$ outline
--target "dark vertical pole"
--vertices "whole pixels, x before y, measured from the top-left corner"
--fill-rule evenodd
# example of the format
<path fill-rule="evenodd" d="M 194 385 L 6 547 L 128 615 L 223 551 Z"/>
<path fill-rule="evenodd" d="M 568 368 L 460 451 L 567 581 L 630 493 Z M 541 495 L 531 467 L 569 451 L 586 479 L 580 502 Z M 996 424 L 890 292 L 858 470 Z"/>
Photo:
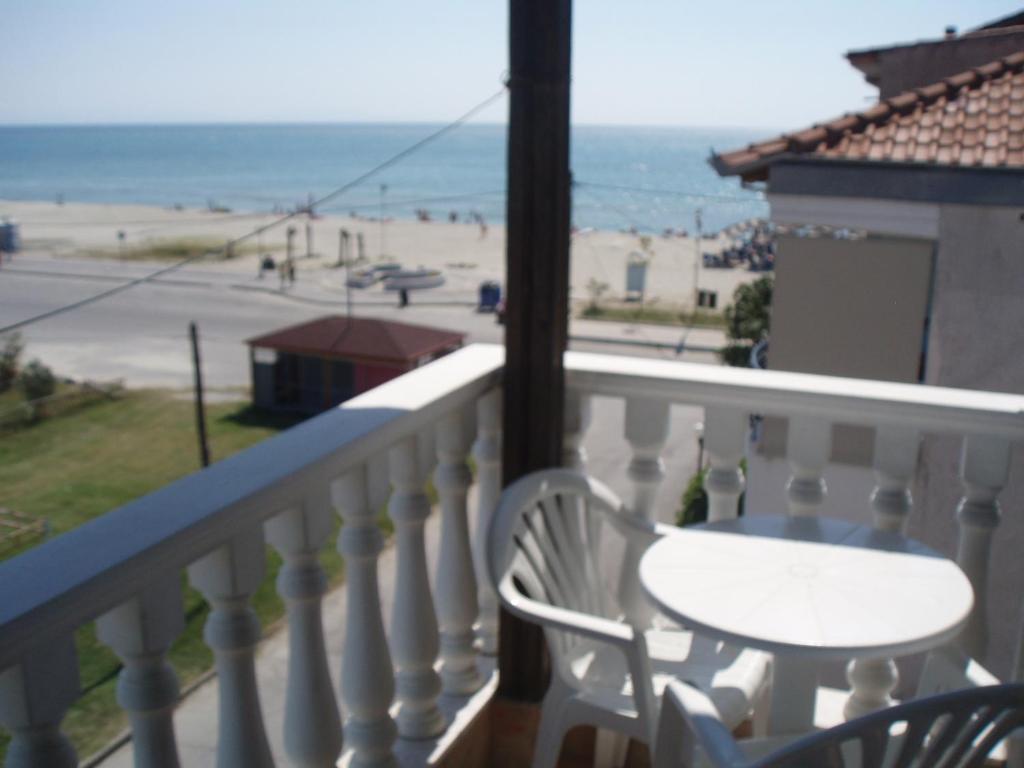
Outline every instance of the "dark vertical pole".
<path fill-rule="evenodd" d="M 210 465 L 203 400 L 203 388 L 197 327 L 195 322 L 190 322 L 190 333 L 194 371 L 195 402 L 197 429 L 201 464 L 204 468 Z"/>
<path fill-rule="evenodd" d="M 535 469 L 561 465 L 564 387 L 563 355 L 567 342 L 570 216 L 569 131 L 569 97 L 571 0 L 510 0 L 510 109 L 508 145 L 506 358 L 504 388 L 503 471 L 505 485 Z M 539 702 L 547 686 L 549 667 L 542 631 L 503 612 L 501 619 L 499 660 L 501 693 L 507 698 Z"/>

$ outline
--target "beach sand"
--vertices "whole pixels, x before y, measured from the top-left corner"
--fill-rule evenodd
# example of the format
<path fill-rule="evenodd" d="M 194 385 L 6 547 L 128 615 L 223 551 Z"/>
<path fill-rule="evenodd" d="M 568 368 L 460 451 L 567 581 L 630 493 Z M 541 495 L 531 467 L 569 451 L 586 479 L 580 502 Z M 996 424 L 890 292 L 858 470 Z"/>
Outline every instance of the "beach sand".
<path fill-rule="evenodd" d="M 137 205 L 0 201 L 0 215 L 18 223 L 24 254 L 38 257 L 117 256 L 122 247 L 117 234 L 123 231 L 125 251 L 184 240 L 199 240 L 212 246 L 243 235 L 280 217 L 267 214 L 225 214 L 196 209 L 174 209 Z M 296 258 L 299 273 L 316 272 L 343 282 L 343 271 L 332 268 L 338 258 L 340 229 L 351 232 L 351 255 L 357 256 L 356 237 L 361 232 L 369 265 L 384 259 L 401 263 L 406 268 L 424 267 L 443 271 L 446 291 L 476 292 L 482 280 L 504 281 L 505 233 L 502 225 L 488 225 L 485 235 L 478 224 L 468 222 L 389 220 L 382 227 L 379 220 L 326 215 L 312 220 L 312 259 Z M 627 264 L 631 253 L 645 253 L 641 236 L 622 232 L 584 230 L 572 235 L 571 296 L 575 301 L 589 300 L 588 284 L 593 280 L 609 285 L 603 299 L 614 301 L 625 297 Z M 666 307 L 691 308 L 694 297 L 694 262 L 698 255 L 694 238 L 654 236 L 647 239 L 646 303 Z M 247 275 L 257 273 L 257 252 L 270 252 L 277 258 L 285 253 L 286 227 L 295 226 L 295 257 L 305 257 L 307 216 L 302 215 L 247 242 L 233 259 L 207 262 L 219 271 L 236 270 Z M 737 285 L 755 280 L 760 275 L 739 269 L 701 269 L 697 276 L 699 288 L 717 292 L 719 309 L 729 302 Z M 699 250 L 716 254 L 729 244 L 723 236 L 702 239 Z"/>

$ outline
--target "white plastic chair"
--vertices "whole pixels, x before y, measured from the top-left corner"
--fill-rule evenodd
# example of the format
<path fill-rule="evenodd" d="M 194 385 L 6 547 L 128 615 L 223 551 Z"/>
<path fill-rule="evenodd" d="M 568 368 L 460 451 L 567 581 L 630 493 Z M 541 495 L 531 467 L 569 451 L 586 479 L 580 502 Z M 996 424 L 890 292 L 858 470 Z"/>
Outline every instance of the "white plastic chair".
<path fill-rule="evenodd" d="M 678 681 L 666 687 L 654 755 L 654 768 L 706 765 L 722 768 L 927 768 L 981 768 L 987 757 L 1016 728 L 1024 725 L 1024 683 L 964 689 L 916 700 L 882 710 L 782 745 L 779 739 L 736 741 L 727 725 L 719 718 L 712 702 L 699 690 Z"/>
<path fill-rule="evenodd" d="M 764 693 L 770 670 L 770 657 L 762 652 L 739 649 L 678 629 L 635 628 L 623 619 L 623 608 L 603 582 L 615 564 L 601 557 L 604 532 L 609 528 L 622 537 L 654 542 L 660 527 L 636 520 L 605 485 L 574 470 L 554 469 L 536 472 L 517 481 L 504 491 L 492 521 L 488 538 L 488 564 L 497 593 L 506 610 L 544 628 L 552 663 L 552 682 L 543 702 L 541 723 L 533 758 L 534 768 L 556 765 L 564 733 L 575 725 L 588 724 L 612 730 L 652 745 L 662 688 L 673 678 L 685 679 L 707 691 L 720 718 L 733 726 L 749 717 L 754 701 Z"/>

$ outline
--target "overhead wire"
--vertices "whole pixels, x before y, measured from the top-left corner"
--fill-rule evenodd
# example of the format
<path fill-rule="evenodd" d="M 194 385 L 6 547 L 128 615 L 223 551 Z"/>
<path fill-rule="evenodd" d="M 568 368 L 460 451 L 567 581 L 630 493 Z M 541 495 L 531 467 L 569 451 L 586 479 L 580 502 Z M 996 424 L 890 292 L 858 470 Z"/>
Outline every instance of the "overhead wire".
<path fill-rule="evenodd" d="M 130 289 L 204 258 L 221 254 L 235 246 L 299 216 L 308 214 L 320 206 L 334 199 L 408 157 L 434 141 L 451 132 L 494 103 L 506 93 L 508 85 L 504 84 L 501 89 L 477 104 L 454 120 L 383 161 L 354 179 L 326 194 L 309 202 L 305 208 L 299 208 L 281 216 L 273 221 L 227 241 L 224 246 L 185 258 L 173 264 L 105 291 L 10 324 L 0 328 L 0 334 L 7 333 L 37 322 L 83 307 Z"/>

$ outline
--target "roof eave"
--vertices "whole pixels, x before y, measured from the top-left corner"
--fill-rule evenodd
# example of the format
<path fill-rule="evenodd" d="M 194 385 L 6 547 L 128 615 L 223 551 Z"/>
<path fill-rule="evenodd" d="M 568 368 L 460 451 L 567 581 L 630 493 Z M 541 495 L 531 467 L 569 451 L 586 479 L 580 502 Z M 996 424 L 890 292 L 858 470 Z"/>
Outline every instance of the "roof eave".
<path fill-rule="evenodd" d="M 723 159 L 724 156 L 713 152 L 707 161 L 718 175 L 724 177 L 739 176 L 744 183 L 767 181 L 769 167 L 775 162 L 792 156 L 788 153 L 761 159 L 753 162 L 732 164 Z"/>

